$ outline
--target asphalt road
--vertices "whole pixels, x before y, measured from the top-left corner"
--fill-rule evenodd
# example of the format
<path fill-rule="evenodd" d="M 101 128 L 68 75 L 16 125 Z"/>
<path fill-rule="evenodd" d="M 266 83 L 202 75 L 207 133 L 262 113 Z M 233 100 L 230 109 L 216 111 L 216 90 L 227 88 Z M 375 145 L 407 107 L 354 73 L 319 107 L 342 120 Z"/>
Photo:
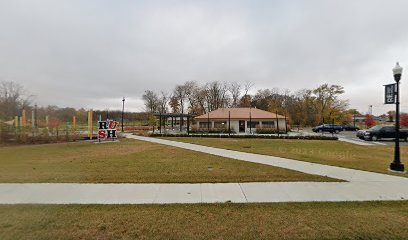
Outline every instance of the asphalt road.
<path fill-rule="evenodd" d="M 338 134 L 333 134 L 333 136 L 337 136 L 337 137 L 341 138 L 345 138 L 351 140 L 363 142 L 366 142 L 381 145 L 394 145 L 395 143 L 394 139 L 382 139 L 378 141 L 368 141 L 362 140 L 357 137 L 356 136 L 356 131 L 343 131 Z M 403 140 L 401 140 L 400 143 L 401 146 L 408 146 L 408 143 Z M 310 129 L 304 129 L 303 133 L 304 132 L 312 133 L 314 132 Z M 332 134 L 330 133 L 323 133 L 323 135 L 330 136 L 332 136 Z M 320 132 L 319 135 L 322 135 Z"/>

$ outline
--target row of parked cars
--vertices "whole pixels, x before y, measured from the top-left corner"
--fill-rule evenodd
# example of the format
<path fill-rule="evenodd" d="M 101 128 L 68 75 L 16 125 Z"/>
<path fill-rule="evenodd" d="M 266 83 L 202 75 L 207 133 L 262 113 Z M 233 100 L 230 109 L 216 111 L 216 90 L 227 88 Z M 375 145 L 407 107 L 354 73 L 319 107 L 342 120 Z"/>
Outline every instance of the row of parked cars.
<path fill-rule="evenodd" d="M 396 130 L 395 126 L 375 126 L 369 129 L 365 130 L 359 130 L 359 128 L 352 125 L 322 124 L 311 129 L 315 132 L 320 133 L 326 132 L 333 133 L 338 133 L 342 131 L 357 131 L 356 136 L 361 139 L 371 141 L 376 141 L 381 139 L 392 138 L 396 139 Z M 408 137 L 408 129 L 400 129 L 400 139 L 407 141 Z"/>

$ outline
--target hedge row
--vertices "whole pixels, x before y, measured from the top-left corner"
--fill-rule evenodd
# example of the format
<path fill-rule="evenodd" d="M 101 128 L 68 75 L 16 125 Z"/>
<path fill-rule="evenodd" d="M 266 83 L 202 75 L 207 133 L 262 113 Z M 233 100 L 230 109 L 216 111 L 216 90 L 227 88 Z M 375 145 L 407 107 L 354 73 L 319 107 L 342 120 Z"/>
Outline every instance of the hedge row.
<path fill-rule="evenodd" d="M 191 135 L 185 134 L 151 134 L 148 136 L 153 137 L 188 137 L 209 138 L 243 138 L 241 139 L 247 138 L 251 138 L 272 139 L 289 139 L 310 140 L 338 140 L 338 138 L 337 137 L 327 136 L 315 135 L 317 136 L 295 136 L 279 135 L 281 136 L 273 135 L 234 135 L 228 136 L 230 135 L 209 134 L 189 134 Z"/>
<path fill-rule="evenodd" d="M 259 134 L 276 134 L 278 133 L 277 129 L 273 128 L 256 128 L 256 133 Z M 284 131 L 280 129 L 279 128 L 279 133 L 283 134 L 284 133 L 286 132 Z"/>
<path fill-rule="evenodd" d="M 221 133 L 228 134 L 228 129 L 226 128 L 211 128 L 210 127 L 209 132 L 207 128 L 192 128 L 190 131 L 190 133 L 202 134 L 209 133 Z M 236 133 L 232 128 L 231 131 L 230 129 L 231 133 L 232 134 Z"/>

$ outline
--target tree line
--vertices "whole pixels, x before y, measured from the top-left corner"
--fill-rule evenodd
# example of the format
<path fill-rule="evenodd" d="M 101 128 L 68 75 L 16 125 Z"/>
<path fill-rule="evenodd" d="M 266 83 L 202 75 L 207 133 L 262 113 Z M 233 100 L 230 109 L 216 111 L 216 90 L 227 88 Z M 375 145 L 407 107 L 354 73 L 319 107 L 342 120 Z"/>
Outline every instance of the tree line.
<path fill-rule="evenodd" d="M 254 85 L 250 82 L 243 83 L 233 82 L 230 83 L 218 81 L 209 82 L 204 84 L 200 84 L 195 81 L 188 81 L 183 84 L 176 85 L 172 92 L 158 92 L 151 90 L 146 90 L 142 96 L 147 112 L 154 113 L 188 113 L 192 115 L 200 115 L 219 108 L 242 107 L 250 107 L 257 108 L 271 112 L 277 112 L 282 115 L 287 114 L 292 125 L 309 126 L 324 123 L 345 123 L 351 120 L 352 114 L 358 114 L 357 110 L 353 110 L 348 109 L 348 101 L 339 98 L 344 92 L 344 88 L 339 85 L 335 85 L 323 84 L 313 89 L 304 89 L 292 92 L 286 89 L 282 90 L 278 88 L 264 89 L 260 89 L 254 94 L 248 94 Z"/>
<path fill-rule="evenodd" d="M 254 94 L 249 93 L 254 85 L 250 82 L 240 83 L 234 82 L 230 83 L 217 81 L 201 84 L 194 81 L 188 81 L 183 84 L 176 85 L 171 92 L 157 92 L 150 90 L 146 90 L 142 97 L 146 108 L 146 112 L 125 112 L 125 122 L 136 122 L 147 123 L 151 113 L 189 113 L 193 115 L 200 115 L 224 107 L 254 107 L 264 110 L 288 116 L 291 125 L 310 126 L 322 123 L 329 123 L 333 121 L 337 123 L 351 122 L 354 114 L 361 115 L 356 109 L 348 109 L 348 101 L 340 98 L 344 91 L 343 86 L 323 84 L 313 89 L 304 89 L 292 92 L 286 89 L 282 90 L 278 88 L 260 89 Z M 47 115 L 50 121 L 56 124 L 73 122 L 71 117 L 75 116 L 77 123 L 87 124 L 88 110 L 83 108 L 77 109 L 69 107 L 62 108 L 54 105 L 37 107 L 33 102 L 33 95 L 30 95 L 22 85 L 11 81 L 0 81 L 0 121 L 8 121 L 13 120 L 15 116 L 21 116 L 24 109 L 29 122 L 32 110 L 36 112 L 36 117 L 39 122 L 44 121 Z M 94 110 L 94 120 L 107 118 L 121 120 L 121 110 L 104 110 Z M 407 114 L 401 114 L 401 125 L 407 125 Z M 393 121 L 395 117 L 395 111 L 388 111 L 389 121 Z"/>
<path fill-rule="evenodd" d="M 35 114 L 35 119 L 40 124 L 45 122 L 46 115 L 49 117 L 50 125 L 58 125 L 64 123 L 72 123 L 74 115 L 76 118 L 76 122 L 80 124 L 87 124 L 88 110 L 83 108 L 77 109 L 70 107 L 66 107 L 62 108 L 54 105 L 42 106 L 36 106 L 33 102 L 34 96 L 28 93 L 28 91 L 21 85 L 12 81 L 0 81 L 0 120 L 4 122 L 14 120 L 15 116 L 22 116 L 23 109 L 26 113 L 27 121 L 31 122 L 31 115 L 34 110 Z M 108 118 L 117 120 L 121 119 L 121 110 L 110 110 L 106 109 L 104 110 L 94 110 L 93 112 L 94 120 L 97 120 L 100 115 L 102 119 Z M 147 122 L 148 117 L 148 113 L 141 113 L 125 112 L 125 121 L 143 121 Z"/>

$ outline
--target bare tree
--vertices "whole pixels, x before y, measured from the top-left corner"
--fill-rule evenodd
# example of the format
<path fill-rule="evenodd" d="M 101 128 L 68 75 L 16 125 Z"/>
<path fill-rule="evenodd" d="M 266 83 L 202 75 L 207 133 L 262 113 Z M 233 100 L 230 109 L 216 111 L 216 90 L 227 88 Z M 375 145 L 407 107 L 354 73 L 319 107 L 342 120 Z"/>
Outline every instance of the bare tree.
<path fill-rule="evenodd" d="M 144 101 L 145 106 L 147 111 L 151 113 L 155 112 L 158 110 L 159 106 L 159 100 L 158 95 L 154 92 L 150 90 L 146 90 L 142 97 L 142 98 Z"/>
<path fill-rule="evenodd" d="M 249 90 L 253 87 L 254 84 L 252 82 L 248 81 L 246 81 L 246 83 L 244 85 L 244 95 L 241 97 L 239 105 L 241 107 L 251 107 L 252 105 L 252 97 L 249 95 L 248 94 Z"/>
<path fill-rule="evenodd" d="M 228 88 L 228 89 L 230 93 L 232 98 L 232 102 L 231 106 L 234 107 L 238 107 L 239 103 L 239 99 L 241 92 L 241 86 L 240 84 L 236 82 L 231 82 Z"/>
<path fill-rule="evenodd" d="M 208 109 L 207 102 L 207 94 L 208 96 L 207 89 L 204 87 L 199 87 L 197 88 L 196 88 L 193 94 L 194 94 L 195 98 L 195 104 L 193 107 L 192 112 L 195 114 L 202 114 L 206 113 Z"/>
<path fill-rule="evenodd" d="M 246 81 L 244 85 L 244 94 L 245 96 L 248 95 L 249 90 L 255 85 L 250 81 Z"/>
<path fill-rule="evenodd" d="M 0 84 L 0 119 L 9 120 L 20 113 L 22 109 L 30 106 L 30 102 L 33 96 L 32 95 L 28 95 L 23 86 L 15 82 L 11 81 L 1 81 Z"/>
<path fill-rule="evenodd" d="M 185 87 L 182 85 L 177 85 L 174 90 L 173 96 L 176 97 L 177 97 L 179 104 L 179 110 L 180 108 L 182 115 L 184 112 L 185 106 L 185 102 L 186 96 Z"/>
<path fill-rule="evenodd" d="M 228 91 L 227 84 L 222 82 L 217 81 L 213 81 L 215 82 L 207 83 L 205 87 L 207 96 L 206 95 L 207 102 L 207 106 L 209 111 L 216 110 L 216 109 L 224 107 L 228 105 L 228 94 L 227 96 Z"/>
<path fill-rule="evenodd" d="M 194 112 L 196 108 L 197 102 L 197 98 L 196 94 L 199 88 L 198 84 L 194 81 L 188 81 L 183 84 L 186 99 L 188 102 L 188 106 L 189 112 Z"/>
<path fill-rule="evenodd" d="M 163 91 L 162 90 L 160 98 L 158 100 L 159 108 L 159 112 L 163 113 L 167 113 L 168 111 L 168 104 L 170 97 L 170 95 L 166 93 Z"/>

